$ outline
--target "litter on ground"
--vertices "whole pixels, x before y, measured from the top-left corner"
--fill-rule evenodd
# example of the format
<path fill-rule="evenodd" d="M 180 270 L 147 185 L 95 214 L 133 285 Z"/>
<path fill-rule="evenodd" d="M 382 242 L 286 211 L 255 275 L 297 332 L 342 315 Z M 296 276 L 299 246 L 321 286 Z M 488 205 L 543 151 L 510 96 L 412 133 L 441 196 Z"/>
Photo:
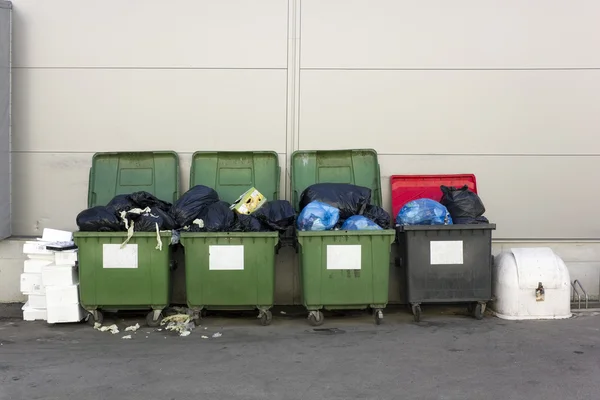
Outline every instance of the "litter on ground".
<path fill-rule="evenodd" d="M 102 332 L 106 332 L 108 331 L 112 333 L 112 334 L 116 334 L 119 333 L 119 329 L 118 328 L 115 324 L 108 326 L 102 326 L 101 324 L 97 323 L 94 324 L 94 329 L 95 329 Z"/>
<path fill-rule="evenodd" d="M 206 336 L 202 335 L 201 338 L 204 339 L 208 339 L 208 336 Z"/>
<path fill-rule="evenodd" d="M 219 332 L 216 333 L 211 336 L 214 338 L 218 338 L 222 336 L 223 335 Z"/>
<path fill-rule="evenodd" d="M 137 331 L 140 327 L 139 323 L 136 323 L 136 324 L 132 326 L 128 326 L 125 330 L 125 331 L 129 331 L 133 332 Z"/>
<path fill-rule="evenodd" d="M 161 321 L 161 325 L 166 325 L 165 328 L 167 330 L 177 332 L 181 336 L 188 336 L 194 328 L 195 326 L 190 316 L 186 314 L 177 314 L 165 318 Z"/>
<path fill-rule="evenodd" d="M 127 336 L 123 336 L 122 339 L 130 339 L 133 337 L 130 335 L 125 335 Z"/>

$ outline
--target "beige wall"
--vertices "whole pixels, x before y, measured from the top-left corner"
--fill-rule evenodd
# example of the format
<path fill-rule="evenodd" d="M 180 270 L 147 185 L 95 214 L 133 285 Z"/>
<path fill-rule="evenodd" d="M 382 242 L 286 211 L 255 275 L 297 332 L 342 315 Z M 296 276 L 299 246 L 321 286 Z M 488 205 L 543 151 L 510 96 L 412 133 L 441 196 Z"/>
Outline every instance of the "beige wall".
<path fill-rule="evenodd" d="M 394 174 L 475 173 L 490 217 L 499 225 L 496 237 L 515 239 L 599 239 L 600 231 L 594 212 L 600 191 L 596 175 L 600 159 L 600 64 L 598 20 L 600 5 L 597 1 L 537 0 L 518 2 L 461 0 L 451 1 L 346 0 L 170 1 L 142 1 L 14 0 L 13 231 L 14 235 L 38 235 L 44 227 L 75 229 L 74 217 L 86 204 L 87 171 L 94 151 L 175 150 L 181 154 L 185 189 L 190 157 L 195 150 L 275 150 L 284 166 L 291 150 L 374 147 L 380 154 L 384 200 L 389 207 L 389 177 Z"/>
<path fill-rule="evenodd" d="M 44 227 L 75 229 L 75 216 L 86 204 L 88 171 L 94 151 L 176 150 L 181 156 L 183 190 L 187 188 L 191 155 L 196 150 L 274 150 L 280 155 L 283 188 L 289 185 L 287 166 L 291 152 L 300 149 L 376 148 L 380 155 L 384 201 L 389 208 L 389 177 L 394 174 L 475 173 L 490 218 L 499 225 L 495 237 L 513 240 L 496 242 L 495 251 L 512 246 L 549 245 L 566 260 L 572 273 L 597 297 L 600 229 L 595 211 L 600 192 L 597 175 L 600 158 L 600 52 L 600 1 L 534 0 L 523 2 L 464 0 L 407 1 L 403 0 L 222 0 L 127 0 L 14 0 L 13 181 L 13 235 L 39 235 Z M 19 300 L 18 279 L 22 266 L 21 241 L 10 240 L 0 243 L 0 302 Z M 299 303 L 298 273 L 294 253 L 285 249 L 277 264 L 277 303 Z M 390 301 L 401 301 L 396 269 L 392 268 Z M 536 244 L 522 239 L 547 239 Z"/>

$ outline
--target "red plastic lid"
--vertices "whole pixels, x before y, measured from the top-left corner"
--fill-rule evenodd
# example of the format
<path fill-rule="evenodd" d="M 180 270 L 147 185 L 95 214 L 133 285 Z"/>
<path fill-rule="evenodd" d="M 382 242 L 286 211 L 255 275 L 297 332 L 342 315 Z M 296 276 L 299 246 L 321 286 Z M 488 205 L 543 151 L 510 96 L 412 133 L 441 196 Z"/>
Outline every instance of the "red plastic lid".
<path fill-rule="evenodd" d="M 470 190 L 477 193 L 477 188 L 475 175 L 471 174 L 453 174 L 449 175 L 395 175 L 391 177 L 391 187 L 393 216 L 394 220 L 403 206 L 410 201 L 422 198 L 428 198 L 439 202 L 442 198 L 441 185 L 457 187 L 462 187 L 466 184 Z"/>

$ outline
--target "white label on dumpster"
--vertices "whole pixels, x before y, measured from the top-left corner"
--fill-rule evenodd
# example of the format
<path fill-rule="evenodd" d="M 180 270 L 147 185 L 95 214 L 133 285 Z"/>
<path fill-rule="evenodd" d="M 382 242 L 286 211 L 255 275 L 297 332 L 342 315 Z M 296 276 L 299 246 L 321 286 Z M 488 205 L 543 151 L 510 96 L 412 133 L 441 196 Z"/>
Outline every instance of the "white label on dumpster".
<path fill-rule="evenodd" d="M 361 245 L 327 245 L 327 269 L 340 270 L 361 270 Z"/>
<path fill-rule="evenodd" d="M 127 244 L 122 249 L 120 244 L 103 244 L 103 268 L 122 269 L 132 269 L 138 268 L 138 244 Z"/>
<path fill-rule="evenodd" d="M 463 264 L 463 241 L 430 241 L 430 265 L 439 265 L 450 264 L 454 265 L 459 264 Z"/>
<path fill-rule="evenodd" d="M 211 245 L 209 248 L 209 270 L 244 270 L 244 245 Z"/>

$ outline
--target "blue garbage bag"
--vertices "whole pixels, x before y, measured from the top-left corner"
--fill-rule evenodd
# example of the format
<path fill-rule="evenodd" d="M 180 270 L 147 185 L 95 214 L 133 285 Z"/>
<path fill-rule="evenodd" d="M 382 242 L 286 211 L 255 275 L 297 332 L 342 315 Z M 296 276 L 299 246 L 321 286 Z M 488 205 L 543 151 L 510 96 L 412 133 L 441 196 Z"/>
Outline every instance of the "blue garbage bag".
<path fill-rule="evenodd" d="M 433 200 L 424 198 L 412 201 L 404 205 L 398 214 L 396 221 L 397 225 L 449 225 L 453 223 L 450 214 L 445 206 Z"/>
<path fill-rule="evenodd" d="M 298 217 L 297 222 L 298 229 L 302 231 L 319 231 L 330 230 L 335 226 L 339 219 L 340 211 L 336 208 L 324 203 L 316 201 L 313 201 L 305 206 Z"/>
<path fill-rule="evenodd" d="M 381 227 L 373 221 L 363 216 L 352 216 L 345 221 L 341 228 L 343 230 L 382 230 L 382 227 Z"/>

